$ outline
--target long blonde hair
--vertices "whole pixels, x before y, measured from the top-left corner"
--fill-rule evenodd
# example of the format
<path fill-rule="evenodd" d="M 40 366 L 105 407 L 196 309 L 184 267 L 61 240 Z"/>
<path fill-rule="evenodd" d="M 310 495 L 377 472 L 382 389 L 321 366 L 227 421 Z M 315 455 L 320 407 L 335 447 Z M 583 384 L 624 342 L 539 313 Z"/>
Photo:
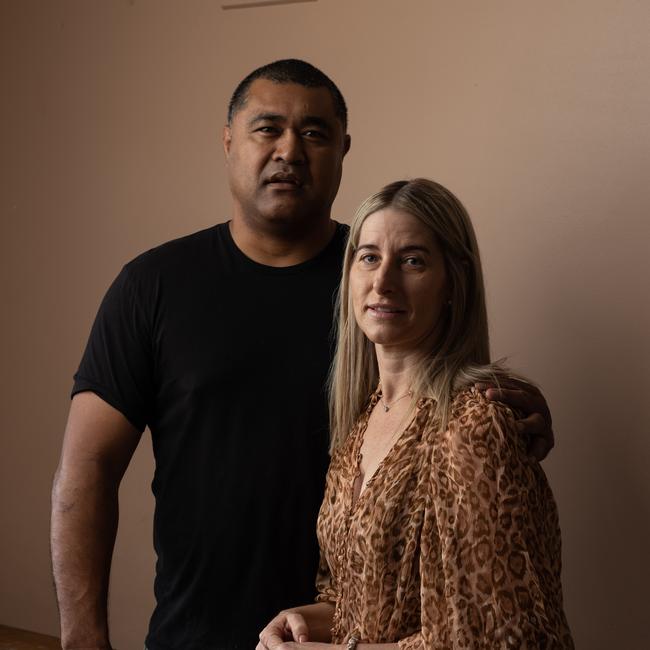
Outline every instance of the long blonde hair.
<path fill-rule="evenodd" d="M 459 388 L 483 380 L 496 381 L 496 374 L 505 372 L 500 365 L 490 363 L 488 328 L 484 287 L 478 246 L 469 215 L 461 203 L 449 190 L 431 180 L 418 178 L 410 181 L 397 181 L 386 186 L 365 200 L 358 209 L 352 222 L 345 252 L 342 278 L 337 300 L 337 347 L 329 378 L 331 446 L 333 450 L 342 443 L 357 420 L 379 380 L 379 375 L 374 346 L 359 327 L 354 316 L 349 287 L 351 265 L 358 245 L 361 228 L 367 216 L 389 207 L 412 214 L 431 230 L 443 253 L 449 288 L 450 303 L 444 312 L 441 333 L 430 352 L 424 356 L 416 368 L 412 383 L 413 405 L 421 397 L 431 397 L 438 403 L 436 412 L 442 426 L 446 426 L 452 393 Z"/>

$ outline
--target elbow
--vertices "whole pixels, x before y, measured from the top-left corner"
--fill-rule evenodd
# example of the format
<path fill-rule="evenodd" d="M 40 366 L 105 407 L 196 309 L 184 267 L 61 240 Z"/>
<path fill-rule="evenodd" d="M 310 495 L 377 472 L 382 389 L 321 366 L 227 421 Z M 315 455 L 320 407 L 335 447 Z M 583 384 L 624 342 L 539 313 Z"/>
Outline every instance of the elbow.
<path fill-rule="evenodd" d="M 120 482 L 120 478 L 106 465 L 96 462 L 80 462 L 62 458 L 54 474 L 52 485 L 51 500 L 52 514 L 66 514 L 75 508 L 76 503 L 90 499 L 88 498 L 110 499 L 117 498 Z"/>

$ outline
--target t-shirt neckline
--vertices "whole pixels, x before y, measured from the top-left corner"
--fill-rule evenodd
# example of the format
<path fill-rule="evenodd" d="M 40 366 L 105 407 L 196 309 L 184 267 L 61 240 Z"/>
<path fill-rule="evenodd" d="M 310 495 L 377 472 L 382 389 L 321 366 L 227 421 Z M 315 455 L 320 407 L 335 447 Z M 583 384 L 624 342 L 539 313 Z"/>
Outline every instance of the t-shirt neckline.
<path fill-rule="evenodd" d="M 335 224 L 335 229 L 333 234 L 328 243 L 314 257 L 294 265 L 278 267 L 263 264 L 254 260 L 249 257 L 238 247 L 233 238 L 229 226 L 230 220 L 220 224 L 225 243 L 231 251 L 234 256 L 243 264 L 253 271 L 266 274 L 281 275 L 299 273 L 319 263 L 332 254 L 340 240 L 342 227 L 342 224 L 333 220 Z"/>

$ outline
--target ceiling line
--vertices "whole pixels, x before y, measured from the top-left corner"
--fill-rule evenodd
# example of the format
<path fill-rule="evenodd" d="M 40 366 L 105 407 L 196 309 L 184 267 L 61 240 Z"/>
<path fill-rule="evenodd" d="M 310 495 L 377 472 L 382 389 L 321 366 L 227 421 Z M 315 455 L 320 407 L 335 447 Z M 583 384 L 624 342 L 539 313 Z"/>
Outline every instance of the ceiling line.
<path fill-rule="evenodd" d="M 302 3 L 311 2 L 315 2 L 318 0 L 261 0 L 254 2 L 249 2 L 237 4 L 222 5 L 223 10 L 241 9 L 252 8 L 257 8 L 266 6 L 279 5 Z"/>

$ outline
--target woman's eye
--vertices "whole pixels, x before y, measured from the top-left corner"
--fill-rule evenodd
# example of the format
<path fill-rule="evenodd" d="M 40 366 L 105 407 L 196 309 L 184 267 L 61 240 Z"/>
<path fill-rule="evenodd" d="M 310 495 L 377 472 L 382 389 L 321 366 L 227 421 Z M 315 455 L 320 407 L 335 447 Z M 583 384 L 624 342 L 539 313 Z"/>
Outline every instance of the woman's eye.
<path fill-rule="evenodd" d="M 372 264 L 376 262 L 377 260 L 377 256 L 373 254 L 364 254 L 358 259 L 362 262 L 368 264 Z"/>
<path fill-rule="evenodd" d="M 419 267 L 423 265 L 423 262 L 420 258 L 416 257 L 409 257 L 404 259 L 404 264 L 408 266 L 415 267 Z"/>

